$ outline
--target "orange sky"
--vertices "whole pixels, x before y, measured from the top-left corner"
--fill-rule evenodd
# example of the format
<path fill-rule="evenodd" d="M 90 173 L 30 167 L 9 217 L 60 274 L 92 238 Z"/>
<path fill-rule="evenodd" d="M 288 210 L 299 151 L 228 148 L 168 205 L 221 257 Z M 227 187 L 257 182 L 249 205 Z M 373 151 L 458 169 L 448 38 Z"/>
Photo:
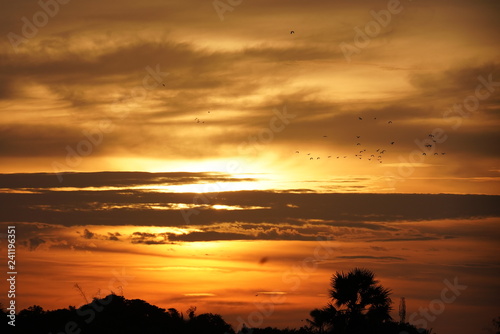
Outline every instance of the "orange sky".
<path fill-rule="evenodd" d="M 15 3 L 5 6 L 1 27 L 6 37 L 2 41 L 1 57 L 0 112 L 1 172 L 128 170 L 159 171 L 228 171 L 228 165 L 235 160 L 246 172 L 261 172 L 283 177 L 289 185 L 302 180 L 321 181 L 328 185 L 332 177 L 366 177 L 375 183 L 366 182 L 370 192 L 417 192 L 498 193 L 498 77 L 498 2 L 440 1 L 403 2 L 393 10 L 388 1 L 366 1 L 357 5 L 339 1 L 305 3 L 289 0 L 286 5 L 255 1 L 237 6 L 220 17 L 210 2 L 187 1 L 182 4 L 162 1 L 106 3 L 89 1 L 59 6 L 57 13 L 32 36 L 22 17 L 30 18 L 41 10 L 37 3 Z M 289 116 L 276 121 L 277 111 Z"/>
<path fill-rule="evenodd" d="M 13 2 L 4 5 L 0 18 L 0 154 L 1 237 L 7 225 L 17 224 L 23 308 L 36 303 L 48 309 L 83 303 L 72 284 L 79 283 L 90 297 L 111 287 L 114 269 L 135 276 L 123 290 L 126 298 L 140 298 L 163 307 L 177 307 L 183 311 L 192 304 L 206 312 L 219 312 L 236 326 L 267 299 L 281 300 L 262 325 L 285 326 L 287 317 L 294 313 L 297 327 L 312 308 L 325 305 L 330 274 L 362 265 L 374 270 L 384 284 L 393 289 L 396 309 L 399 296 L 405 296 L 411 312 L 439 297 L 444 280 L 459 277 L 469 288 L 429 326 L 444 334 L 465 328 L 475 333 L 500 313 L 496 301 L 500 286 L 491 278 L 499 275 L 498 248 L 499 143 L 500 71 L 498 38 L 500 3 L 494 0 L 380 1 L 244 1 L 223 12 L 210 1 L 135 1 L 105 2 L 91 0 L 43 7 L 37 2 Z M 281 275 L 313 255 L 317 237 L 333 238 L 334 257 L 317 262 L 317 267 L 293 292 Z M 448 197 L 444 195 L 408 197 L 396 194 L 471 194 L 492 196 Z M 0 248 L 5 255 L 4 239 L 0 238 Z M 130 174 L 117 171 L 155 172 Z"/>
<path fill-rule="evenodd" d="M 417 314 L 420 307 L 427 307 L 432 300 L 439 299 L 446 280 L 452 281 L 456 278 L 459 284 L 467 286 L 461 293 L 430 326 L 443 332 L 467 329 L 473 331 L 488 323 L 499 311 L 495 297 L 499 290 L 496 275 L 498 271 L 498 219 L 475 219 L 468 221 L 446 220 L 387 224 L 399 228 L 402 241 L 397 241 L 392 233 L 371 231 L 361 228 L 353 228 L 343 232 L 349 236 L 343 239 L 341 231 L 332 234 L 335 240 L 305 241 L 223 241 L 153 244 L 130 243 L 128 236 L 138 230 L 153 233 L 168 230 L 164 228 L 114 226 L 112 230 L 121 234 L 118 240 L 107 240 L 104 236 L 111 228 L 104 226 L 86 226 L 87 235 L 81 227 L 65 228 L 54 226 L 38 226 L 38 235 L 46 241 L 33 251 L 23 248 L 18 254 L 19 288 L 18 306 L 27 307 L 34 303 L 41 304 L 48 310 L 70 305 L 82 306 L 85 301 L 73 285 L 78 283 L 88 298 L 102 296 L 113 291 L 131 299 L 140 298 L 164 308 L 174 307 L 184 312 L 189 306 L 197 306 L 199 312 L 219 312 L 236 327 L 243 323 L 258 326 L 301 326 L 311 309 L 326 304 L 329 278 L 333 272 L 350 269 L 356 266 L 368 267 L 376 272 L 383 285 L 392 289 L 396 309 L 401 296 L 407 299 L 408 316 L 417 312 L 416 320 L 423 318 Z M 428 237 L 416 238 L 417 231 Z"/>

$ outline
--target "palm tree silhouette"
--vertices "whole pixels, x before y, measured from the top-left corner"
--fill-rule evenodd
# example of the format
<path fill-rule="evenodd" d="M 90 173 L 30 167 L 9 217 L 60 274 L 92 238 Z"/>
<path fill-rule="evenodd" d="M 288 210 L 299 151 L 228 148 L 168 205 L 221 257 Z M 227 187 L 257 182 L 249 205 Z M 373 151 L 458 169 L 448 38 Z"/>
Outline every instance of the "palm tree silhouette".
<path fill-rule="evenodd" d="M 320 309 L 315 309 L 310 312 L 310 317 L 311 315 L 312 320 L 307 319 L 307 321 L 312 327 L 316 329 L 318 334 L 329 333 L 332 329 L 334 325 L 334 319 L 336 319 L 337 311 L 333 305 L 329 304 L 327 306 Z"/>
<path fill-rule="evenodd" d="M 345 322 L 347 330 L 365 323 L 373 326 L 377 324 L 392 320 L 390 314 L 391 308 L 390 289 L 383 288 L 375 278 L 375 274 L 370 270 L 362 268 L 355 268 L 348 273 L 338 272 L 332 276 L 330 294 L 334 305 L 338 311 L 344 314 Z"/>

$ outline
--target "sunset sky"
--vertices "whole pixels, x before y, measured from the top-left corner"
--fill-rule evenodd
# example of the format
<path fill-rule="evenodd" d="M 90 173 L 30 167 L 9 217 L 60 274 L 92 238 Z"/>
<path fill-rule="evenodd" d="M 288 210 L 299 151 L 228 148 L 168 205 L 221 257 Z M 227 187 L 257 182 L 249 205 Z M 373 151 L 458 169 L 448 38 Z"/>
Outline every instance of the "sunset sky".
<path fill-rule="evenodd" d="M 466 329 L 480 334 L 500 312 L 499 296 L 500 139 L 500 2 L 492 0 L 468 1 L 246 1 L 77 1 L 5 2 L 0 15 L 0 207 L 0 238 L 12 224 L 17 227 L 19 308 L 37 304 L 49 310 L 85 303 L 73 284 L 78 283 L 90 298 L 112 290 L 129 298 L 140 298 L 164 308 L 175 307 L 182 311 L 193 305 L 201 312 L 219 313 L 236 328 L 262 314 L 261 326 L 303 326 L 310 310 L 326 304 L 330 274 L 360 266 L 374 270 L 383 285 L 392 289 L 395 310 L 401 296 L 406 298 L 409 315 L 439 298 L 446 280 L 468 286 L 427 327 L 444 334 Z M 5 239 L 0 239 L 1 259 L 6 255 Z M 0 303 L 9 303 L 2 291 Z"/>

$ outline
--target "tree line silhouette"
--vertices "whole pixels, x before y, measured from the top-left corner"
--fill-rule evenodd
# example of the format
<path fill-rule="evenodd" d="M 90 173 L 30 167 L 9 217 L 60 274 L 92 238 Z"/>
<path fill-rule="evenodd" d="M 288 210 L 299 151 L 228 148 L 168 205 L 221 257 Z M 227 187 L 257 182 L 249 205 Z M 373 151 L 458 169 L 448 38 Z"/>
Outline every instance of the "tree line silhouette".
<path fill-rule="evenodd" d="M 419 329 L 405 321 L 405 310 L 400 308 L 400 321 L 394 321 L 390 315 L 392 308 L 391 291 L 380 285 L 372 271 L 361 268 L 355 268 L 347 273 L 337 272 L 331 278 L 329 295 L 331 300 L 326 306 L 312 310 L 307 325 L 297 329 L 251 328 L 244 326 L 237 333 L 219 314 L 205 313 L 197 315 L 195 307 L 188 308 L 185 315 L 174 308 L 163 309 L 139 299 L 128 299 L 112 293 L 104 298 L 95 298 L 90 302 L 78 308 L 70 306 L 66 309 L 47 311 L 36 305 L 28 307 L 17 314 L 15 327 L 7 324 L 7 313 L 5 309 L 0 309 L 4 320 L 0 326 L 1 333 L 45 334 L 197 334 L 327 334 L 431 334 L 431 330 Z M 496 323 L 500 327 L 500 317 Z"/>

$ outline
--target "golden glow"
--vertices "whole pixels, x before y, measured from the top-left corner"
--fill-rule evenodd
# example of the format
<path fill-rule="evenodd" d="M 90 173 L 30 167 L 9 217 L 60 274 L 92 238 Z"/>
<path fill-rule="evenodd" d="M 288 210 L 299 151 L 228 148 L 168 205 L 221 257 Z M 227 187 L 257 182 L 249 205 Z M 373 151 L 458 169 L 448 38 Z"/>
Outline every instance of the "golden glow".
<path fill-rule="evenodd" d="M 305 325 L 310 310 L 327 304 L 330 274 L 358 266 L 373 269 L 381 283 L 394 291 L 393 297 L 407 296 L 408 315 L 439 297 L 443 280 L 455 277 L 469 288 L 432 323 L 437 333 L 476 332 L 497 316 L 498 272 L 498 211 L 489 208 L 491 197 L 477 206 L 457 207 L 453 198 L 442 210 L 435 205 L 418 212 L 410 204 L 397 206 L 394 213 L 377 201 L 387 193 L 454 194 L 500 194 L 500 159 L 498 155 L 499 101 L 499 78 L 498 1 L 400 1 L 402 9 L 366 41 L 357 31 L 381 21 L 390 1 L 267 1 L 222 1 L 232 8 L 221 13 L 208 2 L 146 0 L 139 10 L 134 2 L 93 1 L 62 6 L 58 14 L 34 36 L 14 42 L 4 37 L 0 50 L 0 173 L 62 173 L 47 178 L 18 174 L 22 187 L 1 185 L 3 225 L 18 225 L 19 310 L 35 304 L 50 310 L 84 303 L 72 285 L 78 281 L 90 300 L 99 291 L 123 291 L 126 298 L 138 298 L 165 308 L 174 307 L 183 312 L 192 305 L 200 312 L 220 313 L 237 328 L 265 303 L 276 299 L 272 316 L 264 316 L 262 326 L 297 327 Z M 6 1 L 2 8 L 13 34 L 20 36 L 26 32 L 22 21 L 41 10 L 35 1 Z M 330 211 L 322 193 L 375 193 L 366 207 L 354 201 L 346 212 Z M 332 250 L 328 258 L 316 259 L 319 236 L 333 238 L 326 243 Z M 489 218 L 425 221 L 410 221 L 430 217 L 467 217 L 469 211 Z M 197 173 L 158 178 L 153 174 L 112 174 L 119 171 Z M 0 303 L 7 306 L 5 279 L 0 282 Z M 63 172 L 89 172 L 67 183 Z M 438 151 L 423 156 L 425 139 Z M 0 254 L 5 254 L 4 230 L 0 230 Z M 429 137 L 430 132 L 443 130 L 443 136 Z M 42 186 L 30 189 L 31 177 Z M 460 321 L 476 322 L 467 328 Z"/>

